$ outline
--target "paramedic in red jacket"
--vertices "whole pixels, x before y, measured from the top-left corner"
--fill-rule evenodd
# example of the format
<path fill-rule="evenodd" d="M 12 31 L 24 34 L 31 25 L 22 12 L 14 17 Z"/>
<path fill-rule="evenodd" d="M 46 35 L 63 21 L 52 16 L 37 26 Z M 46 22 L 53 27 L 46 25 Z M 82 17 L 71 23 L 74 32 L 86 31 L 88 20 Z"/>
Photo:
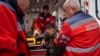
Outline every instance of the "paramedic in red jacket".
<path fill-rule="evenodd" d="M 23 18 L 23 12 L 29 5 L 29 0 L 0 0 L 0 56 L 30 56 L 28 48 L 26 41 L 26 35 L 25 34 L 22 25 L 23 27 L 23 21 L 22 16 Z"/>
<path fill-rule="evenodd" d="M 39 13 L 39 16 L 37 20 L 37 26 L 43 34 L 44 30 L 45 32 L 45 28 L 48 24 L 55 25 L 54 17 L 49 13 L 49 7 L 46 5 L 44 5 L 43 7 L 43 11 L 40 15 Z"/>
<path fill-rule="evenodd" d="M 80 8 L 78 0 L 66 0 L 66 1 L 63 6 L 64 14 L 67 19 L 65 20 L 62 26 L 60 31 L 57 35 L 57 36 L 54 41 L 55 41 L 55 44 L 59 46 L 65 46 L 65 49 L 64 56 L 100 56 L 100 30 L 99 26 L 97 22 L 92 16 L 81 11 L 80 12 Z"/>

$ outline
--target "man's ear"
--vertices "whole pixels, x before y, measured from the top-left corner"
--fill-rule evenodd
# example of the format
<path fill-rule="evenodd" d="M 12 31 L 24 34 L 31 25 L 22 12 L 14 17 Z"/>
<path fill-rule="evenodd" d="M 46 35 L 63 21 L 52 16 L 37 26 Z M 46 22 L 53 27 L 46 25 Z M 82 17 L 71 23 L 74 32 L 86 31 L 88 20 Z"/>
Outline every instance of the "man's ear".
<path fill-rule="evenodd" d="M 73 7 L 72 9 L 74 13 L 75 11 L 76 13 L 77 9 Z"/>
<path fill-rule="evenodd" d="M 73 7 L 71 10 L 71 13 L 74 14 L 76 13 L 76 8 Z"/>

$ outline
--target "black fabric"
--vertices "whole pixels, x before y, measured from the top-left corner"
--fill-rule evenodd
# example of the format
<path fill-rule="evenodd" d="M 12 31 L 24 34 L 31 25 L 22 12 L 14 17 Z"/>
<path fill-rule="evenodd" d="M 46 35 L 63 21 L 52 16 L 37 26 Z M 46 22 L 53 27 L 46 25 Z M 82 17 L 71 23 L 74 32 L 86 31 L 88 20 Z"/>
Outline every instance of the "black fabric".
<path fill-rule="evenodd" d="M 48 36 L 48 34 L 46 32 L 44 38 L 46 42 L 46 46 L 45 44 L 44 48 L 47 49 L 47 56 L 63 56 L 65 50 L 65 46 L 57 46 L 54 42 L 55 37 L 57 36 L 57 32 L 60 32 L 55 29 L 56 31 L 54 35 L 52 36 Z M 52 44 L 50 46 L 50 40 L 52 40 Z M 52 28 L 52 27 L 51 26 L 51 28 Z"/>
<path fill-rule="evenodd" d="M 49 8 L 46 4 L 45 6 L 44 4 L 43 9 L 49 9 Z"/>
<path fill-rule="evenodd" d="M 2 53 L 2 51 L 4 50 L 0 49 L 0 53 Z"/>
<path fill-rule="evenodd" d="M 63 55 L 65 51 L 65 46 L 60 46 L 54 45 L 54 50 L 55 56 L 63 56 Z"/>
<path fill-rule="evenodd" d="M 24 53 L 20 53 L 19 56 L 25 56 L 25 54 Z"/>

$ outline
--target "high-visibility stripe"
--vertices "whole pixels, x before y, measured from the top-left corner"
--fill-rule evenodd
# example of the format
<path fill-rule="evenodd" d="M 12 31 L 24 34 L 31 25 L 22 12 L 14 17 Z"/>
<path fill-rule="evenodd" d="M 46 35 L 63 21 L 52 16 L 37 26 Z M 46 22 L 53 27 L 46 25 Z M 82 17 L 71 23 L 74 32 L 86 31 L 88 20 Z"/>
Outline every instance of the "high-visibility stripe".
<path fill-rule="evenodd" d="M 60 39 L 66 39 L 64 40 L 69 41 L 71 39 L 69 37 L 64 35 L 65 34 L 57 33 L 57 38 Z"/>
<path fill-rule="evenodd" d="M 75 22 L 74 24 L 70 25 L 72 29 L 74 29 L 82 25 L 92 21 L 96 21 L 92 18 L 93 17 L 85 19 Z"/>
<path fill-rule="evenodd" d="M 63 43 L 63 40 L 60 39 L 59 42 L 62 43 Z"/>
<path fill-rule="evenodd" d="M 93 17 L 91 16 L 90 15 L 85 13 L 81 11 L 80 12 L 69 19 L 66 20 L 66 22 L 70 25 L 71 25 L 81 20 L 83 20 Z"/>
<path fill-rule="evenodd" d="M 66 40 L 69 41 L 70 39 L 70 38 L 62 34 L 61 37 L 61 38 Z"/>
<path fill-rule="evenodd" d="M 59 42 L 62 43 L 67 44 L 67 41 L 60 39 Z"/>
<path fill-rule="evenodd" d="M 67 41 L 64 41 L 64 44 L 67 44 Z"/>
<path fill-rule="evenodd" d="M 67 43 L 70 39 L 70 38 L 62 34 L 59 38 L 60 38 L 59 41 L 61 43 L 67 44 Z"/>
<path fill-rule="evenodd" d="M 42 26 L 44 26 L 42 22 L 41 25 Z"/>
<path fill-rule="evenodd" d="M 60 38 L 62 34 L 60 33 L 58 33 L 56 34 L 58 39 Z"/>
<path fill-rule="evenodd" d="M 75 52 L 80 52 L 85 53 L 92 52 L 99 48 L 100 48 L 100 43 L 92 47 L 86 48 L 79 48 L 71 47 L 67 46 L 66 49 L 66 51 Z"/>

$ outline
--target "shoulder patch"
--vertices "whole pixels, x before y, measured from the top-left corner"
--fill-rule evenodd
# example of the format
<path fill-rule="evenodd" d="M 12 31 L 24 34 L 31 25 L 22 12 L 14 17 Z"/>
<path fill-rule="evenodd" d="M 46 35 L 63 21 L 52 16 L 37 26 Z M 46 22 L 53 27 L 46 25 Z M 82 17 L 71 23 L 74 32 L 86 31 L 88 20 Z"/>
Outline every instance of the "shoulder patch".
<path fill-rule="evenodd" d="M 43 17 L 40 17 L 40 19 L 43 19 Z"/>

